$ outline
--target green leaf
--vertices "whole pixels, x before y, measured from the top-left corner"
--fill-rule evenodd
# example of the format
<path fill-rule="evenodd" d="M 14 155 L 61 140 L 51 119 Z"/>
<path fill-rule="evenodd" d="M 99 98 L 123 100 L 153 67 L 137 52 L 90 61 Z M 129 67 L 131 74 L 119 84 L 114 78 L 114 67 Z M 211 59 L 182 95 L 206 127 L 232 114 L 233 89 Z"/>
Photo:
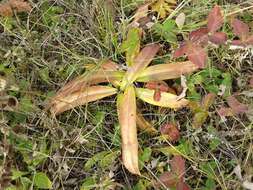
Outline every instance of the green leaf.
<path fill-rule="evenodd" d="M 139 158 L 139 162 L 140 160 L 139 164 L 140 162 L 139 167 L 141 171 L 144 166 L 145 162 L 148 162 L 150 160 L 152 152 L 152 149 L 149 147 L 148 147 L 144 148 L 144 149 L 140 157 Z"/>
<path fill-rule="evenodd" d="M 39 172 L 35 174 L 34 177 L 34 182 L 35 186 L 36 186 L 41 189 L 52 189 L 52 183 L 45 173 L 41 172 Z"/>
<path fill-rule="evenodd" d="M 208 178 L 205 183 L 205 188 L 204 186 L 203 190 L 211 190 L 216 189 L 216 185 L 214 180 L 209 178 Z"/>
<path fill-rule="evenodd" d="M 143 162 L 148 162 L 149 161 L 151 157 L 152 149 L 150 147 L 146 147 L 146 149 L 145 147 L 139 159 Z"/>
<path fill-rule="evenodd" d="M 222 75 L 223 79 L 221 85 L 225 86 L 225 91 L 223 95 L 224 98 L 225 96 L 225 98 L 231 95 L 232 83 L 232 78 L 230 73 L 223 73 Z"/>
<path fill-rule="evenodd" d="M 135 186 L 134 186 L 133 190 L 146 190 L 147 188 L 148 186 L 149 188 L 150 182 L 149 181 L 142 179 L 141 178 Z"/>
<path fill-rule="evenodd" d="M 46 67 L 44 68 L 39 70 L 39 75 L 41 79 L 45 82 L 49 84 L 50 77 L 49 76 L 49 71 L 48 67 Z"/>
<path fill-rule="evenodd" d="M 101 168 L 105 169 L 109 167 L 112 163 L 112 161 L 116 160 L 116 159 L 119 155 L 120 151 L 115 151 L 113 152 L 112 152 L 103 157 L 99 162 L 100 163 L 98 163 Z"/>
<path fill-rule="evenodd" d="M 176 146 L 168 146 L 160 148 L 154 149 L 157 151 L 161 152 L 165 155 L 167 156 L 176 155 L 182 155 L 180 154 L 187 155 L 192 155 L 194 152 L 193 147 L 190 141 L 182 141 L 180 145 Z"/>
<path fill-rule="evenodd" d="M 168 19 L 164 21 L 163 24 L 158 23 L 153 26 L 152 28 L 156 34 L 163 38 L 164 39 L 168 42 L 175 43 L 177 42 L 177 38 L 176 34 L 177 32 L 177 28 L 174 20 Z"/>
<path fill-rule="evenodd" d="M 208 116 L 208 112 L 203 110 L 203 111 L 198 112 L 194 114 L 193 122 L 192 124 L 193 128 L 200 128 L 206 120 Z"/>
<path fill-rule="evenodd" d="M 85 179 L 82 184 L 80 190 L 90 190 L 95 188 L 97 183 L 96 184 L 96 179 L 95 181 L 94 177 L 89 177 Z"/>
<path fill-rule="evenodd" d="M 100 152 L 96 154 L 92 157 L 88 159 L 89 160 L 85 163 L 84 168 L 85 170 L 89 170 L 100 160 L 106 156 L 109 152 L 107 151 L 104 151 Z"/>
<path fill-rule="evenodd" d="M 216 161 L 210 161 L 206 163 L 202 163 L 200 166 L 200 169 L 210 178 L 215 178 L 215 170 L 217 167 L 216 163 L 214 162 Z"/>
<path fill-rule="evenodd" d="M 15 180 L 23 176 L 24 175 L 25 175 L 29 172 L 24 172 L 17 170 L 13 169 L 12 172 L 12 174 L 11 179 L 14 180 Z"/>
<path fill-rule="evenodd" d="M 21 177 L 20 180 L 22 186 L 22 190 L 26 190 L 31 188 L 30 187 L 32 183 L 32 182 L 29 178 L 25 177 Z"/>
<path fill-rule="evenodd" d="M 137 28 L 132 28 L 128 31 L 127 38 L 122 44 L 120 50 L 121 48 L 121 52 L 126 52 L 126 62 L 128 66 L 134 65 L 133 64 L 134 59 L 139 52 L 140 50 L 140 43 L 141 29 Z"/>

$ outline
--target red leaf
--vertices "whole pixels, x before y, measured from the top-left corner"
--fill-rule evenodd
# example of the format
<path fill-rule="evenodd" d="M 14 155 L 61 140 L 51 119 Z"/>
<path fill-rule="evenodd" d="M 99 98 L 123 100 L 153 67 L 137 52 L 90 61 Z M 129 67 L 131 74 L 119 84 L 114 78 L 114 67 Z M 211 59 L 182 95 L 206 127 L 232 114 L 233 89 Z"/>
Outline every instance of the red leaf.
<path fill-rule="evenodd" d="M 171 171 L 177 175 L 179 179 L 180 177 L 182 180 L 185 172 L 185 160 L 181 157 L 183 156 L 174 156 L 171 161 L 170 163 L 171 167 Z"/>
<path fill-rule="evenodd" d="M 170 141 L 174 142 L 179 140 L 180 136 L 179 130 L 178 129 L 175 125 L 171 124 L 166 124 L 161 127 L 161 132 L 162 134 L 167 136 Z"/>
<path fill-rule="evenodd" d="M 149 89 L 154 90 L 158 89 L 163 92 L 167 92 L 169 89 L 169 88 L 166 82 L 162 81 L 149 81 L 151 82 L 147 82 L 145 85 L 145 87 Z"/>
<path fill-rule="evenodd" d="M 153 99 L 156 101 L 160 101 L 161 97 L 161 91 L 158 89 L 156 89 L 154 93 Z"/>
<path fill-rule="evenodd" d="M 205 51 L 200 45 L 190 44 L 187 47 L 187 55 L 189 60 L 200 68 L 204 68 L 207 61 L 207 55 Z"/>
<path fill-rule="evenodd" d="M 187 48 L 185 44 L 181 45 L 178 49 L 176 49 L 173 55 L 174 59 L 175 58 L 181 57 L 185 55 L 187 51 Z"/>
<path fill-rule="evenodd" d="M 240 46 L 244 47 L 245 45 L 245 43 L 243 41 L 239 40 L 234 40 L 230 43 L 235 46 Z"/>
<path fill-rule="evenodd" d="M 244 113 L 248 111 L 248 106 L 239 102 L 234 96 L 231 96 L 227 98 L 227 102 L 228 104 L 235 114 L 239 114 Z"/>
<path fill-rule="evenodd" d="M 176 190 L 190 190 L 189 186 L 185 183 L 185 182 L 181 181 L 177 184 Z"/>
<path fill-rule="evenodd" d="M 208 16 L 208 23 L 207 25 L 208 31 L 212 33 L 217 31 L 223 24 L 223 17 L 222 12 L 220 6 L 216 5 L 215 5 L 213 9 L 211 11 Z"/>
<path fill-rule="evenodd" d="M 213 33 L 210 37 L 209 35 L 209 40 L 213 43 L 218 45 L 223 44 L 227 41 L 227 35 L 223 32 L 217 32 Z"/>
<path fill-rule="evenodd" d="M 224 117 L 227 116 L 233 116 L 234 114 L 232 109 L 230 108 L 222 107 L 217 111 L 219 115 Z"/>
<path fill-rule="evenodd" d="M 249 26 L 245 23 L 239 20 L 239 19 L 235 19 L 232 21 L 233 33 L 241 38 L 242 38 L 243 42 L 249 34 Z"/>
<path fill-rule="evenodd" d="M 180 156 L 174 156 L 171 161 L 170 163 L 171 167 L 171 172 L 164 172 L 159 178 L 160 181 L 167 187 L 171 188 L 175 188 L 175 186 L 177 190 L 187 190 L 191 189 L 183 182 L 183 179 L 185 171 L 185 160 Z"/>
<path fill-rule="evenodd" d="M 189 37 L 190 41 L 202 43 L 200 44 L 205 45 L 208 43 L 208 29 L 206 28 L 201 28 L 199 29 L 198 29 L 194 31 L 192 31 L 189 35 Z"/>
<path fill-rule="evenodd" d="M 174 173 L 170 172 L 164 172 L 159 178 L 160 181 L 167 187 L 171 188 L 176 186 L 178 182 L 179 181 L 177 177 Z"/>

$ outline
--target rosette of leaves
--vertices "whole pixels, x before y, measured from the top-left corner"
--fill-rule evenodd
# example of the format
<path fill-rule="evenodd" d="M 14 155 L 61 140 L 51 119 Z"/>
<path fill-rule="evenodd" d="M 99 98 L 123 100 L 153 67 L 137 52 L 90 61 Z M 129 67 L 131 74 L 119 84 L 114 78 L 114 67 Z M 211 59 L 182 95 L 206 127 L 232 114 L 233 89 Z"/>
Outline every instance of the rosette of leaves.
<path fill-rule="evenodd" d="M 48 106 L 53 115 L 57 115 L 63 112 L 82 105 L 107 97 L 115 95 L 117 96 L 117 109 L 119 122 L 121 129 L 122 151 L 122 158 L 124 166 L 133 174 L 140 174 L 138 163 L 138 154 L 137 127 L 138 126 L 142 129 L 146 129 L 151 132 L 156 132 L 156 129 L 151 126 L 151 124 L 144 119 L 136 107 L 136 99 L 141 100 L 150 104 L 157 106 L 177 109 L 186 106 L 189 101 L 174 94 L 160 90 L 159 93 L 159 98 L 154 98 L 154 94 L 157 93 L 155 89 L 141 88 L 138 86 L 145 86 L 140 83 L 146 83 L 152 81 L 161 81 L 178 78 L 182 75 L 191 73 L 198 69 L 196 65 L 188 61 L 184 62 L 166 63 L 149 66 L 153 59 L 160 49 L 160 45 L 156 44 L 149 44 L 141 49 L 140 44 L 141 33 L 138 28 L 133 28 L 128 31 L 127 39 L 123 42 L 121 50 L 126 54 L 126 69 L 123 70 L 119 64 L 111 61 L 104 61 L 96 71 L 89 71 L 69 82 L 58 91 L 54 97 L 50 99 Z M 108 83 L 108 85 L 97 85 L 100 83 Z"/>

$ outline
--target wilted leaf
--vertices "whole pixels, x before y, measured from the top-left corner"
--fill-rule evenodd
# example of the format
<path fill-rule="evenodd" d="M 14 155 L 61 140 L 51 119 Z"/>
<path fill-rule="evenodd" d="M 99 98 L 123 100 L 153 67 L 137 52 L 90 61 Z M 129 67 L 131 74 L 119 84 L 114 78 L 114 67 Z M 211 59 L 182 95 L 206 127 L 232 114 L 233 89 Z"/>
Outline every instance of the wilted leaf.
<path fill-rule="evenodd" d="M 208 112 L 206 111 L 201 111 L 194 114 L 194 115 L 192 124 L 193 128 L 200 128 L 206 120 L 208 116 Z"/>
<path fill-rule="evenodd" d="M 218 5 L 215 5 L 213 9 L 210 12 L 208 16 L 208 23 L 207 25 L 208 31 L 212 33 L 217 31 L 223 24 L 223 15 L 221 9 Z"/>
<path fill-rule="evenodd" d="M 250 182 L 246 180 L 246 181 L 243 182 L 242 186 L 247 189 L 249 190 L 253 190 L 253 182 Z"/>
<path fill-rule="evenodd" d="M 98 70 L 94 71 L 92 71 L 97 66 L 93 65 L 89 65 L 87 69 L 89 70 L 89 72 L 77 77 L 74 79 L 70 81 L 60 89 L 52 99 L 57 99 L 68 95 L 77 91 L 78 91 L 82 90 L 88 86 L 100 83 L 109 82 L 113 83 L 113 85 L 118 86 L 118 82 L 116 82 L 121 80 L 124 74 L 124 72 L 120 71 L 118 71 L 119 67 L 119 65 L 109 60 L 101 64 L 101 66 Z M 51 102 L 49 102 L 50 106 Z"/>
<path fill-rule="evenodd" d="M 244 113 L 248 111 L 248 106 L 239 102 L 234 96 L 231 96 L 227 98 L 227 102 L 228 104 L 235 114 L 239 114 Z"/>
<path fill-rule="evenodd" d="M 121 129 L 122 149 L 122 158 L 124 166 L 128 169 L 131 173 L 140 175 L 140 173 L 138 165 L 138 142 L 137 138 L 136 119 L 136 104 L 135 91 L 133 86 L 128 86 L 125 91 L 123 95 L 121 93 L 118 97 L 117 103 L 118 115 L 120 125 Z"/>
<path fill-rule="evenodd" d="M 25 0 L 10 0 L 8 1 L 0 4 L 0 15 L 3 16 L 13 16 L 13 10 L 17 11 L 18 12 L 28 12 L 32 9 L 30 4 L 29 3 L 24 1 Z"/>
<path fill-rule="evenodd" d="M 134 62 L 132 66 L 128 68 L 127 72 L 124 77 L 121 84 L 121 88 L 122 90 L 126 88 L 126 87 L 134 82 L 139 75 L 150 63 L 158 51 L 160 47 L 158 44 L 150 44 L 143 48 L 141 51 L 134 60 Z"/>
<path fill-rule="evenodd" d="M 176 21 L 177 26 L 181 29 L 183 28 L 185 21 L 186 16 L 185 15 L 184 13 L 180 13 L 176 18 L 175 23 Z"/>
<path fill-rule="evenodd" d="M 126 62 L 128 66 L 132 66 L 135 58 L 138 54 L 140 50 L 140 41 L 141 33 L 142 33 L 141 29 L 137 28 L 130 28 L 127 35 L 127 39 L 123 42 L 121 46 L 121 50 L 122 52 L 126 52 Z"/>
<path fill-rule="evenodd" d="M 238 19 L 233 19 L 232 24 L 233 29 L 233 33 L 241 38 L 243 41 L 246 40 L 246 39 L 249 34 L 249 26 L 245 23 L 241 21 Z"/>
<path fill-rule="evenodd" d="M 176 125 L 172 124 L 164 124 L 161 128 L 161 134 L 165 135 L 168 139 L 169 140 L 173 142 L 178 141 L 180 137 L 180 134 L 178 128 L 177 129 Z"/>
<path fill-rule="evenodd" d="M 136 11 L 133 17 L 133 21 L 131 22 L 130 27 L 139 27 L 139 25 L 138 21 L 143 18 L 146 17 L 147 17 L 149 9 L 149 7 L 150 3 L 146 3 L 142 5 L 141 5 Z"/>
<path fill-rule="evenodd" d="M 153 134 L 157 134 L 158 131 L 153 127 L 151 123 L 150 123 L 144 118 L 140 112 L 137 112 L 136 118 L 136 122 L 139 129 L 145 132 L 149 133 L 153 135 Z"/>
<path fill-rule="evenodd" d="M 220 44 L 224 44 L 227 40 L 227 35 L 223 32 L 217 32 L 213 33 L 213 34 L 209 36 L 209 39 L 212 43 L 220 45 Z"/>
<path fill-rule="evenodd" d="M 180 75 L 190 74 L 195 71 L 198 70 L 198 67 L 190 61 L 187 61 L 183 62 L 179 62 L 163 64 L 160 64 L 148 67 L 142 72 L 139 74 L 137 79 L 136 80 L 140 82 L 157 81 L 163 80 L 180 78 L 182 76 Z"/>
<path fill-rule="evenodd" d="M 45 173 L 39 172 L 35 174 L 34 178 L 34 182 L 35 186 L 36 186 L 40 189 L 52 189 L 52 183 Z"/>
<path fill-rule="evenodd" d="M 160 18 L 165 18 L 168 14 L 172 12 L 176 4 L 176 0 L 156 0 L 156 2 L 154 2 L 151 6 L 152 10 L 157 12 Z"/>
<path fill-rule="evenodd" d="M 184 107 L 185 106 L 188 104 L 188 100 L 184 99 L 179 100 L 177 101 L 178 96 L 175 95 L 170 93 L 162 92 L 161 93 L 161 97 L 160 101 L 155 101 L 153 98 L 154 93 L 155 91 L 153 90 L 141 88 L 136 88 L 136 93 L 137 97 L 146 102 L 150 104 L 162 107 L 176 108 L 175 109 Z"/>
<path fill-rule="evenodd" d="M 110 96 L 117 93 L 117 90 L 118 89 L 107 86 L 91 86 L 72 93 L 67 95 L 55 98 L 52 100 L 50 105 L 51 105 L 50 109 L 51 113 L 55 114 L 56 115 L 73 108 L 77 106 L 83 105 L 89 102 L 95 101 L 101 99 L 105 97 Z"/>
<path fill-rule="evenodd" d="M 207 55 L 207 54 L 203 48 L 199 45 L 193 44 L 189 44 L 187 50 L 187 55 L 189 60 L 193 63 L 200 68 L 204 68 L 207 61 L 208 56 Z"/>
<path fill-rule="evenodd" d="M 203 99 L 202 98 L 201 106 L 204 110 L 208 111 L 209 107 L 214 103 L 216 95 L 214 93 L 210 93 L 206 95 L 205 95 Z"/>
<path fill-rule="evenodd" d="M 7 95 L 5 96 L 1 95 L 3 96 L 0 96 L 0 110 L 13 111 L 14 108 L 18 108 L 17 107 L 19 103 L 16 97 Z"/>

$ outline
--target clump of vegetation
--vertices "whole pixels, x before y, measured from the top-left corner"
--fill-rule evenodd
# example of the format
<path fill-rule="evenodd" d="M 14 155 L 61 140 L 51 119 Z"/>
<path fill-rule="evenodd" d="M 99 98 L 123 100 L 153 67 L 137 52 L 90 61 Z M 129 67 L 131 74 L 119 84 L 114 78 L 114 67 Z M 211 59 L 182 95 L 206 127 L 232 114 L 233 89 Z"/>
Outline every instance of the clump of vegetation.
<path fill-rule="evenodd" d="M 165 0 L 144 1 L 124 0 L 119 2 L 111 0 L 42 2 L 19 0 L 3 0 L 0 5 L 0 99 L 1 114 L 0 119 L 0 189 L 119 189 L 202 189 L 252 189 L 253 158 L 252 152 L 252 75 L 252 37 L 250 29 L 253 21 L 252 12 L 252 5 L 250 1 L 185 1 Z"/>

